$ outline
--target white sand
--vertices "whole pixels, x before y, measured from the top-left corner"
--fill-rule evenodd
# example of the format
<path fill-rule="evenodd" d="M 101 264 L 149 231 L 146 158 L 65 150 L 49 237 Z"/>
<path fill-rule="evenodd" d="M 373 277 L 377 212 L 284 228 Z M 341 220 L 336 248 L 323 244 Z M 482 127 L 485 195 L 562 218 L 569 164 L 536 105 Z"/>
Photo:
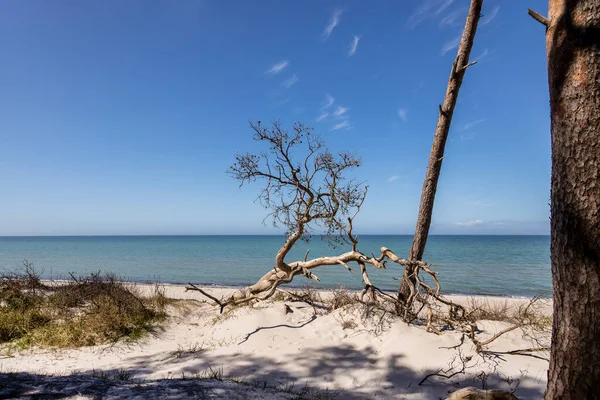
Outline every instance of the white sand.
<path fill-rule="evenodd" d="M 121 371 L 127 371 L 128 380 L 124 385 L 156 382 L 169 378 L 189 377 L 211 370 L 222 370 L 224 375 L 266 382 L 274 387 L 294 384 L 297 390 L 307 385 L 313 388 L 335 390 L 339 399 L 350 398 L 422 399 L 443 398 L 458 387 L 471 386 L 482 387 L 481 376 L 486 375 L 487 388 L 513 390 L 519 399 L 541 399 L 546 384 L 547 354 L 523 355 L 502 355 L 493 361 L 484 362 L 467 338 L 460 348 L 463 356 L 472 356 L 467 372 L 444 380 L 432 378 L 422 385 L 418 385 L 425 375 L 441 369 L 447 369 L 458 350 L 442 348 L 458 345 L 461 332 L 447 331 L 441 336 L 425 332 L 424 327 L 408 325 L 397 320 L 383 324 L 383 332 L 377 320 L 365 320 L 362 316 L 343 309 L 314 318 L 312 306 L 298 302 L 286 302 L 294 312 L 285 315 L 282 302 L 265 302 L 237 309 L 225 317 L 218 317 L 218 309 L 202 301 L 202 296 L 196 292 L 185 292 L 184 286 L 166 285 L 166 296 L 177 299 L 195 299 L 173 310 L 164 330 L 138 343 L 64 350 L 31 349 L 0 357 L 0 374 L 7 380 L 6 372 L 23 372 L 36 375 L 53 374 L 67 375 L 76 372 L 102 372 L 115 376 Z M 506 334 L 494 342 L 492 349 L 502 351 L 534 347 L 518 330 Z M 253 388 L 240 388 L 239 398 L 287 398 L 271 393 L 260 393 Z M 484 331 L 481 337 L 487 338 L 507 325 L 484 320 L 478 327 Z M 205 288 L 217 297 L 232 292 L 230 288 Z M 517 305 L 526 299 L 485 298 L 489 301 L 506 301 Z M 358 325 L 352 329 L 342 329 L 342 321 L 353 320 Z M 172 391 L 170 398 L 188 398 L 187 392 Z M 219 392 L 223 395 L 209 398 L 236 398 L 233 393 Z M 114 398 L 126 396 L 125 392 L 115 392 Z M 453 300 L 465 302 L 467 298 L 454 296 Z M 225 390 L 231 382 L 216 385 Z M 147 393 L 139 398 L 152 398 Z"/>

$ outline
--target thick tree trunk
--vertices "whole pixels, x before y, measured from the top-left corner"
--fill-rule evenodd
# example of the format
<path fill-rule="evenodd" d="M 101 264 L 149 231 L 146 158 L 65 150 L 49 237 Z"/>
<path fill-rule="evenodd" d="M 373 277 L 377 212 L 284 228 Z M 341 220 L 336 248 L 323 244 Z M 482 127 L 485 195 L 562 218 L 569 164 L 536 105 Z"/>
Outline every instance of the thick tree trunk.
<path fill-rule="evenodd" d="M 413 261 L 421 261 L 425 248 L 429 231 L 437 186 L 443 159 L 445 146 L 459 92 L 465 72 L 469 65 L 469 58 L 482 8 L 483 0 L 471 0 L 470 7 L 456 58 L 452 66 L 443 105 L 440 105 L 440 111 L 423 186 L 419 212 L 414 236 L 408 260 Z M 405 268 L 405 275 L 400 288 L 400 297 L 406 299 L 410 293 L 410 285 L 414 285 L 415 281 L 413 277 L 414 267 Z"/>
<path fill-rule="evenodd" d="M 546 399 L 585 399 L 600 398 L 600 0 L 549 0 L 549 16 L 547 26 L 546 42 L 548 55 L 548 69 L 551 115 L 552 160 L 551 207 L 551 255 L 554 296 L 554 319 L 550 364 Z"/>

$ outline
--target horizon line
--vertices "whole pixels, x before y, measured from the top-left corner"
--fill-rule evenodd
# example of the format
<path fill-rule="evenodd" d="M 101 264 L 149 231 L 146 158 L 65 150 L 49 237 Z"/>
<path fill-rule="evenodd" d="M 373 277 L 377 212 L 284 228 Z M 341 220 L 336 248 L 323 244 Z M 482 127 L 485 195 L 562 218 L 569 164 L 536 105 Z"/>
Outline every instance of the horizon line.
<path fill-rule="evenodd" d="M 287 236 L 284 234 L 239 234 L 234 233 L 230 234 L 79 234 L 57 235 L 48 234 L 34 235 L 0 235 L 0 238 L 29 238 L 52 237 L 182 237 L 205 236 L 275 236 L 273 237 Z M 435 234 L 430 234 L 427 236 L 550 236 L 550 234 L 524 233 L 445 233 L 437 233 Z M 356 234 L 356 236 L 414 236 L 414 233 L 409 234 L 403 233 L 368 233 L 366 234 Z M 321 234 L 313 234 L 307 236 L 326 236 Z M 339 235 L 343 236 L 347 235 Z"/>

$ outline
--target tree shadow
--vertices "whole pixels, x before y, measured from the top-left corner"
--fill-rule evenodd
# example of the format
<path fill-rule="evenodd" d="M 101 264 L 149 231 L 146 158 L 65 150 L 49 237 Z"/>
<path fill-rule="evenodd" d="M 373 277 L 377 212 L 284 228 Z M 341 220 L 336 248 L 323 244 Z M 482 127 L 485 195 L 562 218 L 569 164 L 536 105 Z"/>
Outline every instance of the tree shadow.
<path fill-rule="evenodd" d="M 240 345 L 247 341 L 251 336 L 261 331 L 279 328 L 283 327 L 287 328 L 298 329 L 303 327 L 314 321 L 317 317 L 316 315 L 312 315 L 308 320 L 300 324 L 295 326 L 287 324 L 280 324 L 271 326 L 263 327 L 259 327 L 254 330 L 246 335 L 243 340 L 238 343 L 238 345 Z"/>
<path fill-rule="evenodd" d="M 485 374 L 485 381 L 472 374 L 461 374 L 450 380 L 430 379 L 420 386 L 419 382 L 427 375 L 436 371 L 428 369 L 416 370 L 410 366 L 404 355 L 394 354 L 385 358 L 378 356 L 377 350 L 370 346 L 359 347 L 347 344 L 335 346 L 309 348 L 284 362 L 265 351 L 258 354 L 219 354 L 215 352 L 202 352 L 192 359 L 177 360 L 169 366 L 171 372 L 163 378 L 143 378 L 152 373 L 159 362 L 156 357 L 146 356 L 132 357 L 126 361 L 130 366 L 127 370 L 111 369 L 98 371 L 69 376 L 54 376 L 26 373 L 0 373 L 0 399 L 11 398 L 36 399 L 57 399 L 80 395 L 101 399 L 117 392 L 117 397 L 160 398 L 163 393 L 169 393 L 168 398 L 220 398 L 211 396 L 224 385 L 234 386 L 245 385 L 241 390 L 266 390 L 274 396 L 284 399 L 292 391 L 296 397 L 302 389 L 329 390 L 332 397 L 340 399 L 393 399 L 414 398 L 435 399 L 444 398 L 451 392 L 461 387 L 472 386 L 506 390 L 517 385 L 516 396 L 521 399 L 537 399 L 543 397 L 543 387 L 528 377 L 508 382 L 506 377 L 498 373 Z"/>

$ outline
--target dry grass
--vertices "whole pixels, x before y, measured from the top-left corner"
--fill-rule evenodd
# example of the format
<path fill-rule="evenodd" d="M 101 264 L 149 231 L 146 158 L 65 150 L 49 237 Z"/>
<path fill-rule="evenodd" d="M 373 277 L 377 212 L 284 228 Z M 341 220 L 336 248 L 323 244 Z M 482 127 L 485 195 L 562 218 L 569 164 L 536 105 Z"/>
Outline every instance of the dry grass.
<path fill-rule="evenodd" d="M 349 305 L 356 305 L 360 303 L 357 293 L 353 293 L 348 291 L 343 288 L 341 288 L 333 293 L 332 297 L 328 299 L 327 304 L 328 310 L 333 311 L 345 307 Z"/>
<path fill-rule="evenodd" d="M 117 341 L 121 339 L 136 340 L 153 330 L 156 323 L 165 318 L 165 308 L 168 302 L 163 289 L 157 285 L 152 295 L 143 297 L 136 287 L 119 281 L 114 275 L 93 274 L 88 277 L 76 278 L 64 284 L 45 286 L 41 283 L 39 276 L 30 264 L 25 263 L 24 272 L 6 274 L 0 278 L 0 343 L 10 342 L 19 347 L 27 347 L 31 345 L 67 347 L 87 346 Z"/>
<path fill-rule="evenodd" d="M 511 302 L 507 299 L 500 301 L 496 300 L 490 301 L 486 299 L 482 299 L 470 298 L 466 307 L 467 311 L 467 316 L 472 319 L 478 321 L 484 320 L 505 322 L 506 323 L 530 326 L 536 329 L 541 330 L 550 329 L 552 325 L 552 315 L 543 310 L 548 306 L 544 303 L 548 301 L 540 297 L 535 297 L 526 302 Z"/>
<path fill-rule="evenodd" d="M 471 338 L 476 347 L 476 351 L 481 354 L 530 354 L 536 352 L 548 352 L 550 345 L 552 322 L 552 316 L 548 311 L 547 300 L 540 297 L 535 297 L 526 302 L 510 302 L 506 300 L 502 302 L 470 299 L 470 303 L 467 307 L 468 316 L 477 321 L 485 320 L 502 322 L 507 326 L 484 340 L 472 336 Z M 518 332 L 531 343 L 531 347 L 523 349 L 517 349 L 501 352 L 490 349 L 496 339 L 510 332 Z"/>
<path fill-rule="evenodd" d="M 341 326 L 343 330 L 350 329 L 354 329 L 358 326 L 356 322 L 352 319 L 342 319 L 341 324 Z"/>

